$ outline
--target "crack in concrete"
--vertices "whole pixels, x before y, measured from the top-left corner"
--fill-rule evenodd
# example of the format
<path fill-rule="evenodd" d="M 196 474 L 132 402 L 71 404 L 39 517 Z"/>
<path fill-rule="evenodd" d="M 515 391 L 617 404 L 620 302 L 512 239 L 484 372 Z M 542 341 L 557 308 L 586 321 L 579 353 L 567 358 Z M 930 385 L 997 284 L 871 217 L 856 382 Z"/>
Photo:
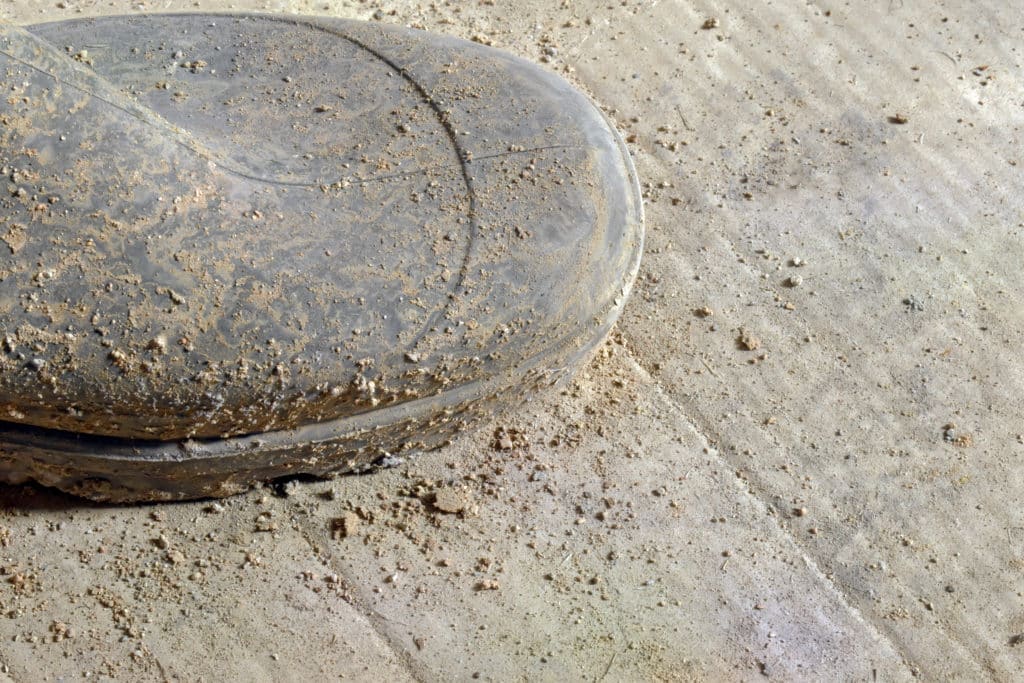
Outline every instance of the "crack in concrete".
<path fill-rule="evenodd" d="M 794 536 L 778 523 L 778 517 L 770 514 L 775 520 L 776 526 L 782 536 L 797 553 L 815 578 L 831 591 L 838 604 L 877 641 L 888 647 L 904 667 L 908 668 L 908 674 L 913 674 L 913 668 L 909 663 L 905 652 L 879 627 L 855 606 L 845 591 L 822 571 L 813 557 L 806 551 Z M 693 419 L 678 401 L 674 399 L 633 354 L 629 349 L 624 347 L 628 359 L 635 369 L 654 390 L 659 398 L 665 403 L 667 408 L 676 413 L 690 425 L 709 448 L 709 453 L 724 466 L 730 469 L 736 469 L 735 465 L 722 455 L 722 449 L 711 447 L 711 437 L 715 436 L 720 444 L 722 440 L 715 429 L 704 420 Z M 771 506 L 768 501 L 759 496 L 748 487 L 746 491 L 749 498 L 767 515 Z"/>
<path fill-rule="evenodd" d="M 313 534 L 314 529 L 300 523 L 297 527 L 301 536 L 317 559 L 326 566 L 337 572 L 342 581 L 342 586 L 347 593 L 339 598 L 363 616 L 373 632 L 412 681 L 419 683 L 427 683 L 435 679 L 424 676 L 423 667 L 414 660 L 412 654 L 383 622 L 398 623 L 370 607 L 359 597 L 354 594 L 356 583 L 345 573 L 344 569 L 336 565 L 332 553 L 323 550 L 323 546 L 314 540 Z M 326 533 L 323 529 L 318 529 L 317 533 Z"/>

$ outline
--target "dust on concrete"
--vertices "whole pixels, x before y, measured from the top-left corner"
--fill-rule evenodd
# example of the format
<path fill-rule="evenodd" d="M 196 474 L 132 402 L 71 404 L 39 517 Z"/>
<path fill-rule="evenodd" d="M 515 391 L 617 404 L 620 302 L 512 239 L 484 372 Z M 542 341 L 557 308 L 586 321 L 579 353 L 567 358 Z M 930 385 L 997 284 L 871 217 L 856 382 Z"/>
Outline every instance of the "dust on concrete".
<path fill-rule="evenodd" d="M 616 337 L 571 386 L 442 451 L 376 476 L 258 491 L 211 506 L 202 503 L 150 508 L 90 508 L 37 489 L 7 488 L 3 521 L 3 667 L 16 680 L 74 670 L 123 679 L 307 678 L 340 673 L 352 678 L 608 680 L 1014 678 L 1021 665 L 1021 467 L 1019 335 L 1021 199 L 1013 192 L 1019 172 L 1020 20 L 995 3 L 763 6 L 756 13 L 739 3 L 481 4 L 240 2 L 237 8 L 323 12 L 408 24 L 493 43 L 550 65 L 588 89 L 627 132 L 645 186 L 649 241 L 641 276 Z M 23 21 L 136 7 L 83 1 L 60 10 L 0 1 L 0 13 Z M 432 505 L 439 490 L 465 491 L 476 511 L 446 512 Z M 761 339 L 757 352 L 736 347 L 741 328 Z M 496 429 L 520 435 L 510 448 L 494 448 Z M 146 9 L 192 9 L 184 3 L 146 3 Z"/>

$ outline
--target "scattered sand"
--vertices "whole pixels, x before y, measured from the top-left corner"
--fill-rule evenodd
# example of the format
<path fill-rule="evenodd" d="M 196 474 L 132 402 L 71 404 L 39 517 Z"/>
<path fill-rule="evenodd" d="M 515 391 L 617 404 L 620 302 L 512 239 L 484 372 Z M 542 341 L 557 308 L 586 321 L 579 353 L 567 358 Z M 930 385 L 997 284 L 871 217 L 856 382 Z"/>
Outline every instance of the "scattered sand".
<path fill-rule="evenodd" d="M 1015 679 L 1024 661 L 1019 576 L 1024 526 L 1017 503 L 1024 488 L 1020 335 L 1022 201 L 1019 195 L 1020 17 L 996 3 L 838 5 L 713 3 L 317 3 L 236 1 L 235 7 L 334 13 L 454 33 L 541 61 L 589 90 L 629 138 L 643 183 L 649 230 L 645 263 L 616 334 L 574 381 L 441 451 L 373 476 L 280 485 L 223 501 L 151 507 L 95 507 L 31 487 L 6 487 L 0 524 L 0 669 L 14 681 L 53 677 L 130 680 L 416 679 L 662 680 Z M 135 8 L 137 2 L 78 0 L 65 6 L 0 1 L 0 15 L 26 21 Z M 0 226 L 7 248 L 17 251 L 18 229 Z M 173 0 L 147 8 L 190 10 L 193 3 Z"/>

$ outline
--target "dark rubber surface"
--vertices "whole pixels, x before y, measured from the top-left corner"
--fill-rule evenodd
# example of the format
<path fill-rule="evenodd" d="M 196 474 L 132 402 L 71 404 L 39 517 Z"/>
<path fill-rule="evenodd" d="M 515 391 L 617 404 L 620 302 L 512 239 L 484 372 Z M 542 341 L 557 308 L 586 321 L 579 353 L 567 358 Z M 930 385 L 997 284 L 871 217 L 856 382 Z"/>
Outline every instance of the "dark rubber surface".
<path fill-rule="evenodd" d="M 0 24 L 0 168 L 6 184 L 0 203 L 0 478 L 16 482 L 31 479 L 103 501 L 225 496 L 275 476 L 356 471 L 446 442 L 456 432 L 568 374 L 611 329 L 636 274 L 642 243 L 642 210 L 635 174 L 621 140 L 598 110 L 567 82 L 509 54 L 460 40 L 377 24 L 279 16 L 198 14 L 113 17 L 16 28 Z"/>

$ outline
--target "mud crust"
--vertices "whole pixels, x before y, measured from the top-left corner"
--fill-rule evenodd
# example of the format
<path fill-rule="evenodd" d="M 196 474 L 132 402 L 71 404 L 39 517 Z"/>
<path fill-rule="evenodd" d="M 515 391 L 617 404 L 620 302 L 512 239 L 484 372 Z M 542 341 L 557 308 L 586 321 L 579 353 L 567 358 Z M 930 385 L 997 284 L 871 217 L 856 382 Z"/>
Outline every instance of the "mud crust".
<path fill-rule="evenodd" d="M 230 497 L 269 481 L 302 475 L 324 478 L 346 474 L 359 474 L 398 464 L 425 451 L 441 448 L 463 431 L 520 406 L 532 394 L 564 383 L 607 336 L 621 312 L 621 303 L 609 310 L 598 333 L 589 340 L 570 340 L 555 367 L 538 361 L 511 383 L 493 381 L 485 385 L 463 387 L 441 397 L 417 401 L 327 423 L 309 425 L 299 429 L 218 440 L 167 442 L 145 442 L 70 434 L 0 422 L 0 480 L 13 485 L 32 481 L 98 502 L 122 503 Z M 642 253 L 642 235 L 637 236 L 633 265 L 622 283 L 620 303 L 628 296 Z"/>

